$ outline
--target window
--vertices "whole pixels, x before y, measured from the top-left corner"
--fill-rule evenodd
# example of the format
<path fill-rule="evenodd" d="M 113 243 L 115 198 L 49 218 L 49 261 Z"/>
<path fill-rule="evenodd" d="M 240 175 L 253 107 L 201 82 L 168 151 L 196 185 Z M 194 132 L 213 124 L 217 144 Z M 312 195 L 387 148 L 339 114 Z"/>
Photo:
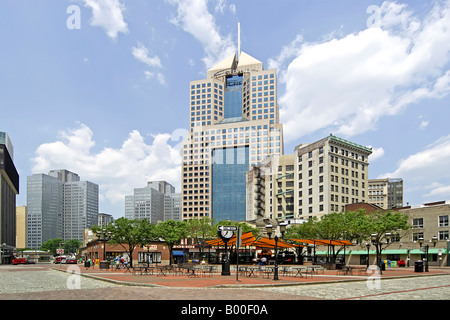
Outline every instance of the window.
<path fill-rule="evenodd" d="M 441 240 L 448 240 L 449 238 L 449 231 L 447 230 L 445 231 L 439 231 L 438 235 L 438 239 Z"/>
<path fill-rule="evenodd" d="M 449 225 L 449 216 L 447 215 L 445 216 L 439 216 L 439 227 L 448 227 Z"/>
<path fill-rule="evenodd" d="M 415 241 L 418 241 L 419 239 L 423 239 L 424 235 L 423 232 L 418 232 L 420 233 L 413 233 L 413 239 L 411 240 Z"/>
<path fill-rule="evenodd" d="M 423 228 L 423 218 L 415 218 L 417 219 L 413 219 L 413 227 L 416 228 Z"/>

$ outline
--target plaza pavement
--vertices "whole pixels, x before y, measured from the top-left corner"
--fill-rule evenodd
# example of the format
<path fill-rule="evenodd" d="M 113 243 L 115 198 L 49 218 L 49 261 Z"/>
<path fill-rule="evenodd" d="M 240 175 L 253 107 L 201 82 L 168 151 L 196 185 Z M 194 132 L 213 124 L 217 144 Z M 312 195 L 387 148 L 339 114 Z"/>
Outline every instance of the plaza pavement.
<path fill-rule="evenodd" d="M 381 276 L 381 290 L 370 290 L 367 280 L 373 276 L 353 275 L 337 275 L 336 270 L 327 271 L 311 277 L 302 278 L 280 275 L 280 280 L 276 281 L 271 278 L 239 276 L 238 283 L 233 268 L 231 276 L 222 276 L 218 273 L 194 278 L 183 275 L 174 275 L 170 274 L 165 276 L 132 274 L 123 270 L 101 270 L 97 267 L 86 270 L 83 265 L 60 265 L 39 264 L 19 266 L 0 266 L 0 278 L 3 288 L 0 288 L 0 300 L 82 300 L 86 301 L 111 300 L 144 300 L 149 301 L 176 300 L 192 303 L 203 300 L 240 301 L 263 303 L 270 301 L 314 300 L 361 299 L 378 300 L 383 299 L 400 300 L 405 299 L 410 300 L 425 299 L 450 300 L 450 267 L 430 268 L 430 272 L 414 273 L 414 267 L 406 268 L 388 268 Z M 81 286 L 76 291 L 68 288 L 69 279 L 74 274 L 81 274 Z"/>
<path fill-rule="evenodd" d="M 338 274 L 337 270 L 326 270 L 313 275 L 308 274 L 303 277 L 294 276 L 295 272 L 290 275 L 283 275 L 280 267 L 279 276 L 279 280 L 273 280 L 273 274 L 269 278 L 257 273 L 256 277 L 253 276 L 239 275 L 237 280 L 235 271 L 232 265 L 231 276 L 221 276 L 220 271 L 211 275 L 204 275 L 200 273 L 197 277 L 191 277 L 187 275 L 177 275 L 170 273 L 162 276 L 155 271 L 153 275 L 141 274 L 123 270 L 103 270 L 98 267 L 87 269 L 79 265 L 81 275 L 118 284 L 123 284 L 131 286 L 140 286 L 190 288 L 243 288 L 262 287 L 285 286 L 305 284 L 314 284 L 340 282 L 365 281 L 369 278 L 377 277 L 376 273 L 362 274 L 343 275 Z M 435 275 L 450 275 L 450 267 L 434 268 L 430 267 L 429 272 L 414 272 L 414 267 L 405 268 L 386 268 L 379 277 L 383 279 L 430 276 Z M 67 266 L 63 265 L 54 268 L 55 270 L 67 271 Z M 299 266 L 291 265 L 292 269 Z"/>

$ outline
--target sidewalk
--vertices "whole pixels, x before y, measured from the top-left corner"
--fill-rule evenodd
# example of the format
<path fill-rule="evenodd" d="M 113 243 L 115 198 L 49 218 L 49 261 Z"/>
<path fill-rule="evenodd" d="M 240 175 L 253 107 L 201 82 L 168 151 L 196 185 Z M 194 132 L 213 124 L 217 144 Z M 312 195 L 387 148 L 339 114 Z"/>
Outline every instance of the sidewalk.
<path fill-rule="evenodd" d="M 83 265 L 77 265 L 81 275 L 115 283 L 130 286 L 163 287 L 198 288 L 206 288 L 210 287 L 221 288 L 246 288 L 270 286 L 282 286 L 338 282 L 361 281 L 365 281 L 370 277 L 377 276 L 373 274 L 361 275 L 357 274 L 349 275 L 338 275 L 336 270 L 326 270 L 322 273 L 311 275 L 304 277 L 295 277 L 291 275 L 283 275 L 280 268 L 279 276 L 279 280 L 273 280 L 273 275 L 269 278 L 265 278 L 259 274 L 255 277 L 250 277 L 239 274 L 237 282 L 235 270 L 232 268 L 230 276 L 222 276 L 220 272 L 210 275 L 199 274 L 198 277 L 190 277 L 187 275 L 180 275 L 168 274 L 164 276 L 155 274 L 151 275 L 143 274 L 145 275 L 136 274 L 122 270 L 115 271 L 111 269 L 107 270 L 99 269 L 99 266 L 86 270 Z M 410 277 L 419 277 L 445 274 L 450 275 L 450 267 L 434 268 L 430 267 L 429 272 L 414 272 L 414 267 L 404 268 L 386 268 L 380 279 Z M 72 266 L 71 271 L 75 265 L 57 265 L 52 268 L 66 273 L 68 268 Z"/>

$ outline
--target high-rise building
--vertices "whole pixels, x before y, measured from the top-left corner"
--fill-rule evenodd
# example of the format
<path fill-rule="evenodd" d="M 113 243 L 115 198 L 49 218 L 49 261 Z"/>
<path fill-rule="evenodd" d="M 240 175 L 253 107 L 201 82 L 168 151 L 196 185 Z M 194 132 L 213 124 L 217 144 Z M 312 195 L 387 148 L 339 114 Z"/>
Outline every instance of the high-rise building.
<path fill-rule="evenodd" d="M 84 236 L 84 229 L 98 224 L 98 206 L 99 192 L 98 185 L 88 181 L 81 181 L 78 175 L 72 172 L 65 170 L 53 170 L 46 174 L 34 174 L 27 178 L 27 247 L 35 249 L 39 249 L 42 243 L 50 239 L 59 238 L 66 240 L 77 239 L 82 241 Z"/>
<path fill-rule="evenodd" d="M 345 204 L 364 202 L 368 202 L 368 171 L 369 163 L 368 159 L 373 149 L 331 135 L 312 144 L 301 144 L 295 148 L 295 165 L 298 181 L 295 188 L 299 201 L 295 203 L 295 211 L 298 217 L 304 217 L 321 216 L 328 213 L 345 211 Z"/>
<path fill-rule="evenodd" d="M 173 220 L 179 220 L 180 194 L 175 192 L 175 188 L 170 184 L 164 181 L 150 181 L 145 188 L 134 188 L 134 194 L 125 197 L 125 217 L 128 219 L 147 219 L 152 223 L 157 223 L 158 221 Z"/>
<path fill-rule="evenodd" d="M 13 160 L 13 146 L 7 134 L 0 131 L 0 246 L 0 264 L 11 262 L 12 252 L 16 246 L 16 196 L 19 192 L 19 175 L 15 167 Z"/>
<path fill-rule="evenodd" d="M 400 208 L 403 207 L 403 179 L 399 178 L 387 178 L 385 179 L 373 179 L 369 180 L 368 185 L 368 193 L 369 197 L 368 202 L 376 205 L 384 209 Z"/>
<path fill-rule="evenodd" d="M 262 164 L 253 168 L 247 174 L 247 200 L 249 204 L 247 212 L 247 220 L 255 220 L 259 218 L 264 218 L 290 220 L 306 220 L 314 216 L 319 217 L 329 213 L 344 211 L 347 204 L 362 202 L 368 202 L 368 157 L 373 151 L 369 148 L 331 135 L 314 143 L 301 144 L 295 148 L 293 155 L 276 156 L 269 158 Z"/>
<path fill-rule="evenodd" d="M 183 145 L 182 176 L 182 219 L 198 219 L 206 216 L 217 220 L 246 220 L 246 185 L 245 174 L 252 166 L 256 166 L 269 156 L 283 154 L 283 130 L 279 120 L 279 109 L 277 101 L 277 79 L 276 70 L 264 70 L 262 63 L 244 52 L 238 54 L 233 54 L 209 70 L 206 79 L 191 81 L 189 93 L 190 131 Z"/>

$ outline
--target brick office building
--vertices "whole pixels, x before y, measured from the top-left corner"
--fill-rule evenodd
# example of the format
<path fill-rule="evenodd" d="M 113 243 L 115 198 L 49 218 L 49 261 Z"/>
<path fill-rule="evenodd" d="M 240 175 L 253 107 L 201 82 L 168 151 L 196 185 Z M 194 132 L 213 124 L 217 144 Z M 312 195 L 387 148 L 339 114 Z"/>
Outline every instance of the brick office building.
<path fill-rule="evenodd" d="M 98 264 L 98 261 L 104 260 L 104 251 L 107 260 L 111 261 L 118 257 L 129 258 L 127 252 L 128 248 L 128 244 L 118 245 L 112 245 L 106 242 L 106 250 L 104 250 L 104 242 L 102 241 L 94 240 L 87 243 L 86 247 L 80 250 L 80 257 L 84 259 L 90 259 Z M 147 256 L 150 263 L 154 263 L 169 264 L 170 260 L 170 255 L 169 248 L 165 242 L 153 242 L 148 245 L 143 247 L 136 247 L 133 252 L 132 259 L 134 264 L 147 262 Z"/>

